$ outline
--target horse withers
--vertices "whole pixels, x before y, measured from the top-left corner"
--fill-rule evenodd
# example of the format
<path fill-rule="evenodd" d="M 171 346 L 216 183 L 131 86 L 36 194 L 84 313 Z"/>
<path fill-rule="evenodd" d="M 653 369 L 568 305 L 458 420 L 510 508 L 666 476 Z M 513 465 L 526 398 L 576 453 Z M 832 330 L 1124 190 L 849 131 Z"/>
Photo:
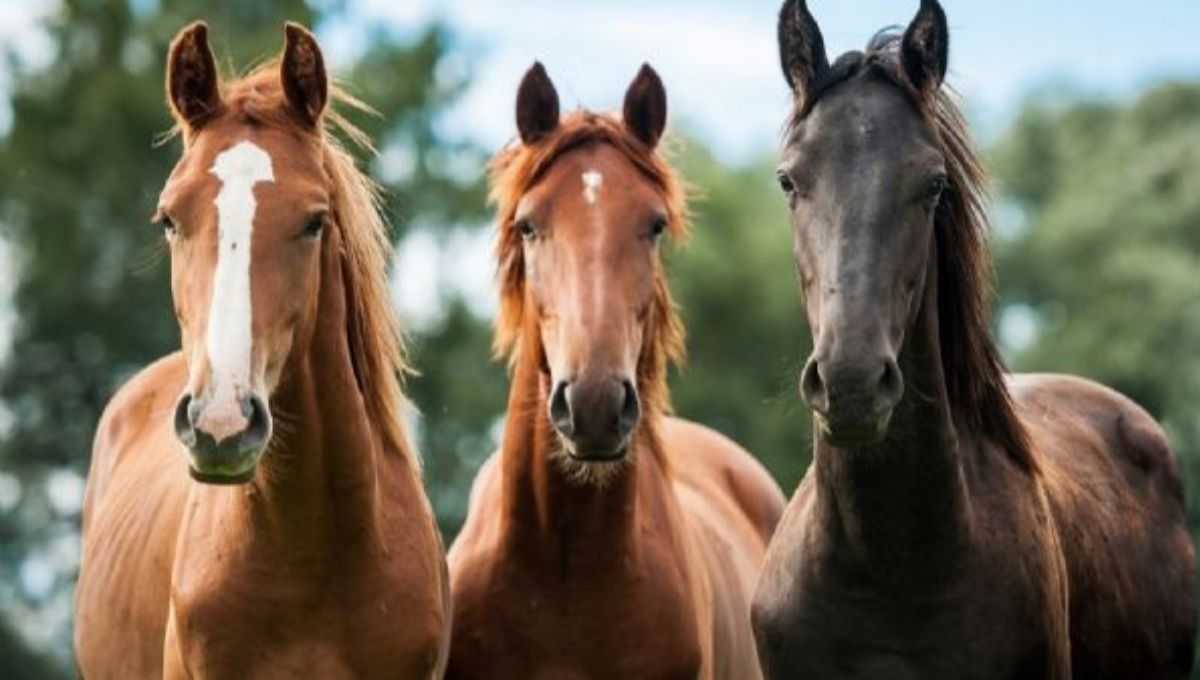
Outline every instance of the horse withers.
<path fill-rule="evenodd" d="M 750 598 L 765 546 L 785 503 L 781 492 L 758 462 L 729 440 L 699 425 L 668 417 L 666 369 L 683 351 L 682 329 L 671 301 L 660 256 L 663 243 L 685 231 L 684 195 L 675 174 L 657 151 L 666 121 L 666 94 L 656 73 L 645 66 L 627 90 L 622 117 L 581 110 L 560 117 L 558 95 L 542 67 L 536 64 L 525 76 L 516 99 L 520 140 L 499 153 L 492 163 L 492 196 L 498 208 L 499 311 L 496 348 L 512 358 L 512 385 L 501 450 L 488 461 L 475 480 L 466 524 L 449 552 L 456 612 L 448 678 L 753 678 L 759 676 L 749 621 Z"/>
<path fill-rule="evenodd" d="M 448 582 L 441 543 L 419 477 L 419 462 L 401 421 L 403 352 L 385 284 L 390 245 L 373 185 L 324 127 L 333 124 L 358 137 L 329 107 L 330 100 L 347 99 L 329 84 L 320 48 L 306 29 L 288 24 L 283 55 L 235 82 L 221 83 L 202 22 L 183 30 L 171 46 L 167 74 L 168 99 L 184 142 L 184 152 L 161 193 L 156 220 L 169 244 L 174 302 L 183 349 L 140 371 L 112 399 L 98 427 L 83 511 L 82 560 L 77 595 L 75 645 L 80 670 L 85 678 L 436 677 L 444 666 L 450 620 Z"/>
<path fill-rule="evenodd" d="M 1193 662 L 1196 624 L 1194 552 L 1185 522 L 1180 473 L 1163 432 L 1140 407 L 1105 387 L 1078 378 L 1048 375 L 1007 376 L 990 333 L 984 177 L 959 109 L 942 84 L 948 61 L 948 29 L 939 3 L 926 0 L 904 34 L 882 33 L 865 49 L 828 63 L 820 31 L 802 0 L 787 0 L 779 16 L 779 44 L 784 74 L 795 96 L 778 177 L 791 209 L 795 257 L 815 349 L 800 377 L 801 392 L 815 414 L 815 461 L 793 498 L 770 547 L 755 599 L 755 630 L 766 675 L 773 678 L 1128 679 L 1187 678 Z"/>

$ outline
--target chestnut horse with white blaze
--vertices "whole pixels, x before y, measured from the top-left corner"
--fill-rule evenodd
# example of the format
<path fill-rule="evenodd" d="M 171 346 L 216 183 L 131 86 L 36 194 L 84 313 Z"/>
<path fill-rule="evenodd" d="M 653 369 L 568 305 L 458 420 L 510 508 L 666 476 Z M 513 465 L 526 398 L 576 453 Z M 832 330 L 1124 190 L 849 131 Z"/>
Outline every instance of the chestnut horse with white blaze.
<path fill-rule="evenodd" d="M 168 96 L 185 148 L 160 197 L 158 218 L 169 243 L 174 301 L 183 347 L 137 374 L 111 401 L 98 427 L 85 500 L 75 639 L 78 664 L 85 678 L 433 678 L 444 668 L 450 620 L 448 581 L 441 541 L 421 485 L 418 459 L 401 421 L 403 351 L 385 284 L 390 247 L 375 188 L 324 127 L 335 124 L 360 142 L 366 140 L 326 106 L 331 98 L 353 102 L 330 86 L 319 47 L 308 31 L 289 23 L 282 56 L 234 83 L 221 83 L 202 22 L 182 30 L 170 48 L 167 79 Z"/>
<path fill-rule="evenodd" d="M 692 423 L 668 417 L 666 369 L 683 351 L 682 329 L 671 301 L 660 256 L 661 243 L 686 231 L 684 196 L 674 172 L 656 150 L 666 122 L 666 96 L 658 76 L 646 65 L 627 90 L 622 118 L 580 110 L 560 118 L 558 95 L 540 64 L 533 65 L 520 86 L 516 108 L 520 140 L 498 154 L 492 165 L 492 196 L 498 207 L 498 256 L 501 306 L 497 323 L 497 352 L 511 354 L 512 386 L 501 450 L 487 461 L 475 480 L 467 522 L 450 551 L 455 617 L 448 678 L 753 678 L 759 675 L 749 621 L 750 596 L 766 544 L 784 505 L 783 494 L 753 458 L 722 435 Z"/>
<path fill-rule="evenodd" d="M 800 379 L 803 396 L 815 413 L 814 462 L 791 502 L 770 547 L 755 598 L 755 628 L 765 673 L 770 678 L 1016 680 L 1187 679 L 1193 664 L 1196 627 L 1194 551 L 1186 525 L 1180 472 L 1163 431 L 1148 414 L 1118 392 L 1068 375 L 1007 375 L 989 330 L 990 264 L 986 245 L 985 178 L 957 104 L 944 88 L 949 38 L 945 15 L 936 0 L 926 0 L 904 33 L 882 32 L 866 48 L 828 63 L 819 29 L 802 0 L 786 0 L 779 18 L 780 55 L 795 100 L 778 176 L 791 210 L 795 259 L 815 348 Z"/>

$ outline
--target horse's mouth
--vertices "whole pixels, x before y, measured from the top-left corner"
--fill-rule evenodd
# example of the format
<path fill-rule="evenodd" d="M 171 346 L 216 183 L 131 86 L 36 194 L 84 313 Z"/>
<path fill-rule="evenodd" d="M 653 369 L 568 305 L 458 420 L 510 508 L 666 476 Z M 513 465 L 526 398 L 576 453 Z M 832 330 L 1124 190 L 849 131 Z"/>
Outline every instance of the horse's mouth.
<path fill-rule="evenodd" d="M 259 464 L 260 452 L 255 450 L 235 452 L 218 450 L 203 454 L 193 450 L 189 451 L 188 471 L 191 477 L 197 482 L 216 485 L 234 485 L 247 483 L 253 478 Z"/>
<path fill-rule="evenodd" d="M 818 431 L 820 436 L 828 443 L 837 448 L 854 450 L 865 448 L 877 444 L 883 437 L 886 432 L 889 418 L 885 417 L 878 418 L 873 422 L 844 422 L 831 421 L 824 416 L 817 414 Z"/>
<path fill-rule="evenodd" d="M 188 470 L 191 477 L 196 481 L 204 484 L 217 485 L 235 485 L 244 484 L 253 479 L 256 470 L 256 466 L 252 466 L 247 470 L 240 472 L 231 473 L 223 472 L 205 472 L 198 470 L 189 464 Z"/>
<path fill-rule="evenodd" d="M 602 464 L 619 462 L 625 458 L 627 450 L 627 446 L 623 444 L 613 449 L 599 449 L 595 448 L 587 449 L 582 449 L 572 446 L 564 447 L 568 456 L 577 461 L 585 463 L 595 463 Z"/>
<path fill-rule="evenodd" d="M 628 453 L 630 441 L 629 437 L 618 438 L 612 437 L 581 439 L 573 439 L 560 434 L 558 436 L 562 450 L 570 460 L 581 463 L 600 465 L 618 463 L 626 459 Z"/>

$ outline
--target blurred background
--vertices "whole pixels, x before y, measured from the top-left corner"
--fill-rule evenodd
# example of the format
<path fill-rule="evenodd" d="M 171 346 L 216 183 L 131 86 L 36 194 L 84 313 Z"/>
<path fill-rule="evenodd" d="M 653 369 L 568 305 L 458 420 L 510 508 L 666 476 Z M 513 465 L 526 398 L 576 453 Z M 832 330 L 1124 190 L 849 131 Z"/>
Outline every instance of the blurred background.
<path fill-rule="evenodd" d="M 491 238 L 481 173 L 487 156 L 513 135 L 512 101 L 519 78 L 534 58 L 544 60 L 567 106 L 615 107 L 642 60 L 655 64 L 668 86 L 674 131 L 672 156 L 693 189 L 694 237 L 668 253 L 671 282 L 689 328 L 690 363 L 671 379 L 677 412 L 723 431 L 758 455 L 790 494 L 811 457 L 809 418 L 794 385 L 809 344 L 794 286 L 785 208 L 774 178 L 775 152 L 788 101 L 773 42 L 778 0 L 613 0 L 602 2 L 443 0 L 330 0 L 232 3 L 213 0 L 0 0 L 0 678 L 71 678 L 71 602 L 77 569 L 79 512 L 93 428 L 108 397 L 131 373 L 178 345 L 160 231 L 147 222 L 180 143 L 151 144 L 171 124 L 162 92 L 165 47 L 190 19 L 206 19 L 220 59 L 235 72 L 278 51 L 286 18 L 315 27 L 334 71 L 383 115 L 355 119 L 376 139 L 382 153 L 364 161 L 389 190 L 387 207 L 399 249 L 391 286 L 421 375 L 409 381 L 428 488 L 448 541 L 462 523 L 469 480 L 495 444 L 508 386 L 502 365 L 490 359 L 490 319 L 493 312 Z M 994 175 L 994 251 L 998 266 L 997 332 L 1014 369 L 1070 371 L 1100 380 L 1135 398 L 1165 424 L 1183 463 L 1194 532 L 1200 529 L 1200 39 L 1200 6 L 1193 0 L 1011 0 L 1003 4 L 944 0 L 952 28 L 951 71 Z M 917 2 L 811 0 L 832 54 L 861 47 L 877 29 L 909 20 Z"/>

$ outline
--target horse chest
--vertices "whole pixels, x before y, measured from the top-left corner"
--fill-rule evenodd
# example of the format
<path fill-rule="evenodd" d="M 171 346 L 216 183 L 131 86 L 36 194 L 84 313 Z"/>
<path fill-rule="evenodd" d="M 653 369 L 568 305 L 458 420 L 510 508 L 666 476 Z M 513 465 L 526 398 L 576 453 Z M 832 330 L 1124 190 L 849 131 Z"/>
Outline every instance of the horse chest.
<path fill-rule="evenodd" d="M 865 585 L 861 576 L 842 578 L 829 564 L 793 564 L 792 578 L 774 579 L 755 596 L 755 626 L 763 665 L 774 678 L 813 677 L 836 679 L 917 679 L 993 680 L 1030 677 L 1055 677 L 1047 670 L 1055 667 L 1053 633 L 1035 593 L 1027 590 L 1018 579 L 1004 577 L 1002 569 L 974 567 L 986 558 L 982 556 L 970 562 L 958 578 L 932 590 L 907 592 L 901 583 L 877 586 Z"/>
<path fill-rule="evenodd" d="M 624 574 L 599 575 L 561 580 L 533 572 L 505 572 L 496 574 L 485 584 L 464 584 L 457 595 L 449 678 L 698 678 L 702 665 L 701 645 L 693 605 L 682 583 L 630 577 Z"/>
<path fill-rule="evenodd" d="M 381 585 L 369 594 L 328 582 L 321 585 L 294 583 L 281 575 L 271 584 L 229 584 L 205 592 L 176 588 L 167 641 L 168 656 L 190 677 L 292 677 L 351 678 L 374 677 L 427 677 L 434 671 L 442 638 L 441 613 L 433 602 L 417 596 L 422 591 L 385 588 L 378 579 L 364 579 Z M 208 585 L 222 584 L 222 579 L 212 579 Z"/>

